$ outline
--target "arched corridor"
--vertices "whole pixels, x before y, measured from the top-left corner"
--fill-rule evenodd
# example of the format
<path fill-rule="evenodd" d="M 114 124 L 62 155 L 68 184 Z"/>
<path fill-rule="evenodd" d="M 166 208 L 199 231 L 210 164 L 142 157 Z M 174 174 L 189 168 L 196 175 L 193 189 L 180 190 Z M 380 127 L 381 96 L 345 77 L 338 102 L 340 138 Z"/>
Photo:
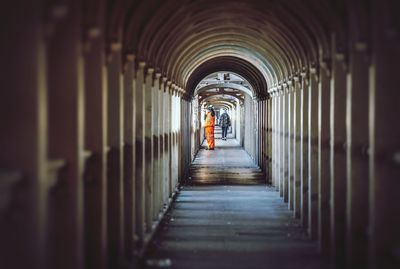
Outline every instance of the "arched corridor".
<path fill-rule="evenodd" d="M 280 1 L 242 0 L 128 0 L 40 0 L 5 2 L 0 12 L 1 30 L 0 149 L 0 268 L 133 268 L 165 266 L 175 268 L 264 268 L 269 261 L 277 268 L 340 268 L 396 269 L 400 267 L 400 203 L 396 200 L 400 187 L 400 112 L 397 73 L 400 56 L 400 6 L 398 0 L 284 0 Z M 204 151 L 204 108 L 214 105 L 218 125 L 223 109 L 229 114 L 231 121 L 227 141 L 220 139 L 220 126 L 216 127 L 216 151 Z M 200 228 L 193 234 L 186 228 L 191 225 Z"/>

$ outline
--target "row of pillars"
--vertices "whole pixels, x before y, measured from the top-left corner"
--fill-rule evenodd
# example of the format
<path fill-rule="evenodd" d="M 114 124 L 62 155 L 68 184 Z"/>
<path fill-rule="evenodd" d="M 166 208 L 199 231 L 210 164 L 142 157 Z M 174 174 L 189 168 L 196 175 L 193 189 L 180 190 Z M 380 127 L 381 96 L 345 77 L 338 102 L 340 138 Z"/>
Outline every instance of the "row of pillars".
<path fill-rule="evenodd" d="M 334 268 L 398 268 L 400 262 L 400 203 L 396 200 L 400 189 L 399 148 L 400 126 L 397 119 L 400 114 L 395 67 L 400 59 L 398 47 L 393 40 L 377 33 L 373 51 L 367 51 L 365 46 L 354 45 L 349 53 L 348 60 L 333 48 L 334 56 L 329 64 L 321 63 L 319 68 L 313 68 L 276 88 L 269 99 L 259 101 L 259 126 L 260 130 L 259 145 L 260 154 L 258 162 L 267 174 L 267 178 L 277 189 L 295 218 L 299 218 L 310 239 L 317 240 L 320 252 L 330 257 Z"/>
<path fill-rule="evenodd" d="M 133 55 L 123 53 L 119 42 L 106 42 L 104 33 L 95 31 L 84 41 L 79 1 L 75 1 L 68 13 L 49 28 L 41 19 L 39 5 L 30 14 L 14 14 L 16 22 L 12 23 L 19 38 L 5 55 L 8 77 L 3 81 L 0 101 L 2 129 L 0 140 L 2 151 L 0 159 L 1 174 L 0 241 L 0 264 L 6 268 L 118 268 L 132 264 L 135 255 L 140 254 L 170 202 L 179 181 L 186 172 L 190 159 L 190 152 L 181 148 L 189 148 L 188 118 L 180 115 L 189 115 L 189 103 L 184 97 L 183 90 L 142 61 L 137 61 Z"/>

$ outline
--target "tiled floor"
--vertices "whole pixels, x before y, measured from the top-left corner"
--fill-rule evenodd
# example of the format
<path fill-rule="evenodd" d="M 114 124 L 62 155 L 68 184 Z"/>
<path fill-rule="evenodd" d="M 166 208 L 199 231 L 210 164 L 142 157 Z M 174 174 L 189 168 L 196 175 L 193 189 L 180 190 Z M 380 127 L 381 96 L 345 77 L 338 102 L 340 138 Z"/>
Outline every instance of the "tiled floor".
<path fill-rule="evenodd" d="M 212 268 L 246 268 L 297 269 L 304 268 L 308 269 L 327 268 L 317 253 L 316 244 L 307 240 L 285 204 L 274 189 L 265 185 L 263 174 L 243 149 L 239 147 L 235 140 L 231 139 L 226 141 L 216 140 L 216 151 L 201 150 L 192 166 L 190 184 L 184 186 L 171 210 L 167 215 L 144 260 L 145 268 L 159 268 L 159 267 L 188 269 L 193 268 L 205 269 Z"/>

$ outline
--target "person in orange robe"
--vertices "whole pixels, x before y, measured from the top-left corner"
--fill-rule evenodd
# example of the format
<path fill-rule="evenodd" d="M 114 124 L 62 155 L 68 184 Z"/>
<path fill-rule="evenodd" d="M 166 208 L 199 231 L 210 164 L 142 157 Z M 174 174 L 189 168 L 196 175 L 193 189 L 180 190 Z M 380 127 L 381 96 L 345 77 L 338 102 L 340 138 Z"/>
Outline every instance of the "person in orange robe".
<path fill-rule="evenodd" d="M 208 109 L 207 107 L 207 111 L 205 123 L 205 133 L 208 146 L 208 150 L 214 150 L 215 146 L 214 132 L 215 120 L 215 113 L 212 107 L 209 107 Z"/>

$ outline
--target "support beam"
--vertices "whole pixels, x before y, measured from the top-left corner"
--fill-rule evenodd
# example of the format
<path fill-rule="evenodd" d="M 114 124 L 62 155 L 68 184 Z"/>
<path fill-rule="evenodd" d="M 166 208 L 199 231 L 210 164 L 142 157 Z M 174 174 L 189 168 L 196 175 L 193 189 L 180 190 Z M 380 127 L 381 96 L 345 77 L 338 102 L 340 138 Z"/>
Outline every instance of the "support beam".
<path fill-rule="evenodd" d="M 46 261 L 46 244 L 47 194 L 49 182 L 47 149 L 48 151 L 47 116 L 48 109 L 47 96 L 48 89 L 47 82 L 46 46 L 45 39 L 45 27 L 42 15 L 45 11 L 44 1 L 30 2 L 7 2 L 8 10 L 3 8 L 1 18 L 3 27 L 2 32 L 5 37 L 0 54 L 3 64 L 7 68 L 7 72 L 1 75 L 0 106 L 1 137 L 0 144 L 2 150 L 0 157 L 2 191 L 2 198 L 8 198 L 3 201 L 0 213 L 0 235 L 1 263 L 3 268 L 31 268 L 35 269 L 44 268 Z M 11 218 L 4 216 L 24 216 L 21 218 Z M 17 208 L 11 208 L 11 204 L 18 204 Z"/>
<path fill-rule="evenodd" d="M 309 102 L 310 91 L 309 80 L 305 77 L 302 78 L 301 103 L 301 117 L 300 121 L 301 131 L 301 147 L 300 151 L 302 152 L 301 158 L 301 162 L 300 166 L 302 170 L 301 173 L 301 221 L 303 228 L 307 229 L 309 222 L 308 216 L 309 208 L 309 202 L 308 198 L 309 188 L 309 179 L 308 181 L 309 173 L 309 153 L 310 149 L 309 144 L 309 108 L 310 100 Z"/>
<path fill-rule="evenodd" d="M 330 246 L 330 201 L 330 148 L 330 126 L 329 122 L 330 116 L 330 86 L 331 82 L 330 71 L 326 68 L 321 67 L 320 74 L 320 79 L 318 87 L 318 194 L 319 192 L 318 201 L 318 228 L 319 250 L 324 256 L 328 256 L 330 252 L 329 250 Z"/>
<path fill-rule="evenodd" d="M 106 235 L 107 223 L 107 181 L 107 132 L 108 104 L 107 100 L 108 96 L 105 60 L 105 53 L 104 36 L 100 36 L 89 41 L 88 49 L 85 53 L 85 95 L 91 98 L 85 98 L 85 148 L 92 153 L 86 164 L 85 169 L 84 203 L 85 205 L 84 213 L 85 223 L 85 268 L 107 268 L 107 239 Z"/>
<path fill-rule="evenodd" d="M 368 147 L 368 120 L 366 116 L 368 113 L 368 92 L 364 89 L 368 89 L 368 80 L 365 79 L 369 74 L 368 59 L 365 51 L 356 51 L 353 49 L 350 53 L 350 59 L 349 72 L 347 77 L 346 116 L 346 142 L 347 174 L 346 178 L 347 182 L 347 201 L 346 232 L 347 268 L 367 268 L 367 259 L 366 261 L 368 241 L 367 235 L 368 219 L 368 207 L 364 205 L 368 204 L 368 184 L 365 183 L 365 179 L 368 178 L 368 157 L 367 153 Z"/>
<path fill-rule="evenodd" d="M 294 90 L 292 85 L 289 85 L 288 100 L 288 125 L 287 138 L 288 150 L 287 148 L 288 156 L 288 208 L 293 211 L 294 205 L 294 180 L 293 182 L 294 176 L 294 158 L 293 160 L 294 152 L 293 141 L 292 136 L 293 138 L 294 116 Z"/>
<path fill-rule="evenodd" d="M 315 72 L 310 75 L 309 95 L 308 96 L 309 100 L 308 111 L 308 130 L 309 134 L 308 139 L 308 145 L 309 149 L 308 154 L 308 185 L 309 189 L 308 196 L 309 200 L 308 223 L 308 232 L 309 236 L 312 240 L 316 240 L 318 237 L 318 202 L 319 198 L 318 187 L 318 89 L 319 77 Z"/>
<path fill-rule="evenodd" d="M 154 186 L 153 167 L 153 126 L 152 122 L 153 118 L 153 111 L 152 107 L 154 94 L 153 89 L 153 84 L 154 80 L 153 76 L 154 70 L 153 68 L 148 68 L 145 76 L 144 89 L 144 101 L 143 99 L 144 106 L 144 113 L 143 117 L 144 123 L 144 166 L 144 173 L 145 195 L 145 226 L 146 232 L 150 232 L 152 230 L 153 216 L 154 216 L 153 209 Z"/>
<path fill-rule="evenodd" d="M 153 220 L 157 220 L 161 207 L 159 200 L 160 195 L 161 197 L 160 187 L 162 183 L 160 180 L 160 175 L 163 173 L 160 173 L 159 157 L 160 155 L 160 127 L 159 118 L 161 115 L 159 100 L 160 88 L 160 80 L 161 74 L 157 72 L 154 77 L 154 86 L 152 89 L 153 93 L 152 104 L 152 118 L 151 118 L 153 134 L 153 164 L 152 168 L 153 172 L 153 199 L 152 203 L 153 207 L 152 209 L 153 213 Z"/>
<path fill-rule="evenodd" d="M 111 43 L 109 49 L 107 71 L 108 93 L 108 146 L 109 150 L 107 156 L 107 238 L 109 255 L 108 258 L 108 267 L 117 267 L 121 265 L 123 257 L 124 233 L 124 196 L 123 151 L 124 120 L 123 116 L 124 108 L 124 94 L 122 70 L 122 55 L 119 49 L 114 50 L 114 44 Z"/>
<path fill-rule="evenodd" d="M 294 128 L 293 134 L 294 152 L 293 160 L 294 164 L 293 166 L 294 180 L 293 178 L 295 191 L 294 192 L 294 216 L 299 219 L 301 215 L 301 183 L 302 171 L 301 160 L 302 154 L 301 148 L 302 150 L 301 130 L 302 126 L 301 125 L 302 114 L 301 105 L 301 99 L 302 95 L 301 82 L 299 81 L 295 81 L 294 104 L 294 124 L 293 128 Z"/>
<path fill-rule="evenodd" d="M 373 0 L 371 8 L 373 29 L 371 36 L 373 52 L 371 56 L 371 65 L 369 71 L 369 111 L 368 115 L 369 123 L 369 201 L 370 208 L 369 213 L 369 237 L 368 268 L 372 269 L 383 268 L 400 268 L 400 204 L 398 200 L 400 185 L 400 145 L 399 141 L 400 133 L 399 117 L 400 113 L 398 85 L 398 64 L 400 60 L 400 48 L 398 36 L 399 28 L 397 17 L 398 6 L 397 2 Z"/>
<path fill-rule="evenodd" d="M 65 164 L 56 177 L 54 184 L 49 191 L 48 201 L 49 205 L 49 241 L 50 268 L 83 268 L 83 221 L 83 198 L 83 177 L 85 157 L 84 150 L 84 75 L 83 48 L 81 38 L 81 18 L 80 5 L 78 1 L 73 1 L 70 6 L 71 10 L 65 18 L 57 23 L 52 35 L 48 39 L 47 49 L 48 55 L 48 105 L 49 156 L 50 160 L 63 160 Z"/>
<path fill-rule="evenodd" d="M 346 118 L 346 111 L 341 106 L 346 97 L 346 71 L 342 55 L 335 52 L 335 57 L 332 62 L 332 76 L 330 92 L 330 135 L 331 139 L 330 146 L 331 150 L 330 161 L 330 170 L 331 214 L 330 220 L 331 240 L 331 259 L 332 263 L 335 268 L 345 268 L 346 240 L 346 161 L 345 150 L 346 128 L 345 122 Z"/>
<path fill-rule="evenodd" d="M 135 185 L 136 193 L 136 226 L 136 231 L 138 238 L 138 247 L 142 246 L 144 241 L 145 227 L 145 192 L 144 169 L 144 100 L 144 69 L 146 65 L 145 62 L 139 62 L 136 73 L 136 81 L 134 91 L 135 91 L 134 95 L 135 99 L 136 113 L 136 127 L 135 125 L 136 133 L 136 150 L 135 154 L 136 162 L 135 174 L 136 180 L 136 187 Z"/>
<path fill-rule="evenodd" d="M 135 122 L 135 112 L 134 85 L 135 64 L 133 55 L 128 55 L 125 60 L 123 81 L 124 95 L 124 161 L 123 159 L 124 167 L 124 234 L 125 238 L 124 251 L 125 260 L 129 263 L 133 261 L 135 234 L 135 209 L 136 198 L 135 195 L 135 141 L 136 137 Z"/>

